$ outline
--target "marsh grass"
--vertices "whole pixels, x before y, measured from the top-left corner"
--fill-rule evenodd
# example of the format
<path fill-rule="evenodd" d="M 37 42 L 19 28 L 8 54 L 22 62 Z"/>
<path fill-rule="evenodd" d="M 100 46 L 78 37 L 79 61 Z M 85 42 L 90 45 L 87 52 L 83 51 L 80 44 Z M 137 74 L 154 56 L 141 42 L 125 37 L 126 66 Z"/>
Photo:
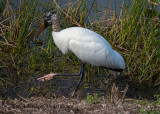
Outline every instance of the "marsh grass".
<path fill-rule="evenodd" d="M 19 4 L 16 4 L 17 8 L 13 8 L 10 2 L 7 0 L 4 7 L 0 7 L 1 14 L 0 21 L 0 69 L 2 77 L 0 77 L 0 81 L 3 85 L 7 85 L 15 82 L 19 78 L 24 78 L 24 74 L 28 76 L 37 72 L 41 75 L 46 73 L 53 72 L 78 72 L 80 62 L 74 54 L 70 53 L 66 55 L 63 55 L 54 44 L 51 34 L 51 28 L 46 29 L 47 35 L 40 34 L 45 37 L 41 42 L 45 41 L 45 43 L 35 46 L 32 42 L 33 36 L 40 23 L 45 12 L 52 10 L 57 11 L 60 17 L 62 28 L 67 28 L 73 26 L 79 26 L 87 28 L 92 30 L 102 35 L 112 45 L 113 49 L 117 50 L 125 58 L 126 66 L 123 75 L 129 77 L 127 82 L 131 82 L 142 83 L 140 84 L 146 83 L 152 87 L 159 87 L 160 85 L 160 40 L 160 20 L 158 16 L 160 12 L 156 10 L 157 5 L 149 2 L 147 0 L 141 1 L 137 0 L 131 1 L 131 4 L 124 2 L 120 11 L 120 15 L 117 15 L 116 9 L 112 10 L 108 4 L 108 8 L 104 8 L 96 4 L 96 0 L 91 3 L 85 0 L 77 0 L 77 1 L 68 3 L 63 6 L 59 6 L 55 0 L 52 4 L 48 3 L 39 3 L 38 0 L 33 1 L 25 0 L 23 2 L 19 1 Z M 87 64 L 86 72 L 89 80 L 91 75 L 101 75 L 100 69 Z M 92 19 L 91 17 L 93 9 L 95 11 L 95 15 Z M 103 70 L 104 74 L 108 71 Z M 73 67 L 66 67 L 68 66 L 75 66 Z M 46 39 L 48 39 L 47 44 Z"/>

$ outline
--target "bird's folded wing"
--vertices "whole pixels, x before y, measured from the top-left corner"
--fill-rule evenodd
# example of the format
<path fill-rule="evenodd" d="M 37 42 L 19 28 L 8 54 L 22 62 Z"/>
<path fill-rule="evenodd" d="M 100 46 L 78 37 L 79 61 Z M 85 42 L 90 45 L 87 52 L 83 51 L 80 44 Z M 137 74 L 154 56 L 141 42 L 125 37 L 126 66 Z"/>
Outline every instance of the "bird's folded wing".
<path fill-rule="evenodd" d="M 104 46 L 106 45 L 104 44 L 95 42 L 83 41 L 74 40 L 70 40 L 69 45 L 69 49 L 79 58 L 84 62 L 87 63 L 97 66 L 104 66 L 108 67 L 113 66 L 110 64 L 114 64 L 112 62 L 113 57 L 112 59 L 112 48 Z"/>

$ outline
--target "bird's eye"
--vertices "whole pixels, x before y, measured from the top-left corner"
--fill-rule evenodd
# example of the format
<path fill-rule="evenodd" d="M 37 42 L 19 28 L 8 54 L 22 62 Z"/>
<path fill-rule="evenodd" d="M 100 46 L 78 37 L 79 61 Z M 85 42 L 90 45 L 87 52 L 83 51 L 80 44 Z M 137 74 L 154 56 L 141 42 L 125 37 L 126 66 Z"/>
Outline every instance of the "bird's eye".
<path fill-rule="evenodd" d="M 51 18 L 51 16 L 50 15 L 46 15 L 44 18 L 44 20 L 50 20 Z"/>

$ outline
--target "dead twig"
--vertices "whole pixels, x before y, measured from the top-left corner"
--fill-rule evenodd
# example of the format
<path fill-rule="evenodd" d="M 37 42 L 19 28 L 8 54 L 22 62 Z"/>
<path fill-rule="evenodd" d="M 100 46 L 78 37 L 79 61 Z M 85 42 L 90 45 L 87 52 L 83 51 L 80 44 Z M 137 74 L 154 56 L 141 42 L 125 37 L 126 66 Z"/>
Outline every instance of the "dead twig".
<path fill-rule="evenodd" d="M 111 90 L 111 97 L 110 102 L 113 104 L 119 104 L 120 103 L 121 104 L 123 102 L 128 89 L 129 85 L 127 84 L 124 90 L 125 91 L 120 91 L 124 93 L 123 94 L 121 98 L 118 97 L 120 97 L 119 92 L 118 86 L 117 88 L 114 82 Z"/>
<path fill-rule="evenodd" d="M 158 5 L 158 3 L 152 2 L 150 1 L 152 0 L 148 0 L 149 3 L 156 5 Z"/>
<path fill-rule="evenodd" d="M 120 101 L 122 103 L 123 102 L 128 89 L 129 85 L 127 84 L 123 92 L 124 92 Z"/>
<path fill-rule="evenodd" d="M 18 97 L 27 102 L 34 104 L 34 103 L 29 100 L 28 100 L 21 96 L 17 94 L 16 94 Z"/>
<path fill-rule="evenodd" d="M 115 104 L 118 100 L 119 91 L 117 86 L 116 88 L 116 86 L 114 82 L 111 90 L 111 97 L 110 102 Z"/>

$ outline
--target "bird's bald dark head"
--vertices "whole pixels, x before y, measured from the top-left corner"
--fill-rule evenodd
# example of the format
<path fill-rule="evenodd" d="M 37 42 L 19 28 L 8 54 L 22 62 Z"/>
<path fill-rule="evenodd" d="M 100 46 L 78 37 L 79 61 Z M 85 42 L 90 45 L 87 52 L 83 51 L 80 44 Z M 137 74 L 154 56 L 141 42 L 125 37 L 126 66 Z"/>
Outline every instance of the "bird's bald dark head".
<path fill-rule="evenodd" d="M 44 17 L 44 22 L 46 27 L 49 26 L 51 26 L 53 24 L 52 21 L 53 20 L 57 20 L 58 18 L 58 16 L 56 12 L 52 11 L 47 13 L 46 14 Z"/>

